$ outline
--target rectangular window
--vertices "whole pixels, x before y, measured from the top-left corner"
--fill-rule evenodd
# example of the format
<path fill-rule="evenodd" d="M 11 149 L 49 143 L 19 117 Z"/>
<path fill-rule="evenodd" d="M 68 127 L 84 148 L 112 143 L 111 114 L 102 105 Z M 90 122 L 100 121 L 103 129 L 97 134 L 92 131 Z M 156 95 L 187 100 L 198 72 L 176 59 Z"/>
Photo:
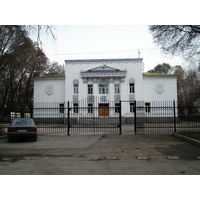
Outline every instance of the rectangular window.
<path fill-rule="evenodd" d="M 59 109 L 60 113 L 64 113 L 64 104 L 60 104 L 59 107 Z"/>
<path fill-rule="evenodd" d="M 115 94 L 120 94 L 120 84 L 116 84 L 114 85 L 115 87 Z"/>
<path fill-rule="evenodd" d="M 119 113 L 119 112 L 120 106 L 119 108 L 120 104 L 119 103 L 115 103 L 115 113 Z"/>
<path fill-rule="evenodd" d="M 93 94 L 93 85 L 88 85 L 88 94 Z"/>
<path fill-rule="evenodd" d="M 78 94 L 78 84 L 74 84 L 73 86 L 74 92 L 74 94 Z"/>
<path fill-rule="evenodd" d="M 130 112 L 133 113 L 134 113 L 135 109 L 135 103 L 130 103 Z"/>
<path fill-rule="evenodd" d="M 100 84 L 99 87 L 99 94 L 108 94 L 108 85 L 106 84 Z"/>
<path fill-rule="evenodd" d="M 74 103 L 73 106 L 74 113 L 78 113 L 78 103 Z"/>
<path fill-rule="evenodd" d="M 88 105 L 88 113 L 93 113 L 93 105 L 94 104 L 90 103 Z"/>
<path fill-rule="evenodd" d="M 135 84 L 134 83 L 130 83 L 129 86 L 129 92 L 131 93 L 135 93 Z"/>
<path fill-rule="evenodd" d="M 145 103 L 145 112 L 149 112 L 150 113 L 151 108 L 150 107 L 150 103 Z"/>

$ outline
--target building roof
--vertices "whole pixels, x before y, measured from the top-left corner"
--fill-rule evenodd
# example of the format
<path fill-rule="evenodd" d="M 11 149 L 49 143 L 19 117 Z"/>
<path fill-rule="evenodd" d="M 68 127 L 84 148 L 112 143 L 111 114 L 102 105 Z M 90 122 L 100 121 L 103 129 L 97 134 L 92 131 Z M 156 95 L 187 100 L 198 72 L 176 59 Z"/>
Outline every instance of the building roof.
<path fill-rule="evenodd" d="M 44 79 L 48 78 L 46 79 L 51 78 L 64 78 L 65 76 L 65 74 L 55 74 L 55 75 L 41 76 L 36 77 L 33 79 L 39 79 L 46 78 Z"/>
<path fill-rule="evenodd" d="M 159 76 L 172 77 L 179 77 L 177 75 L 173 74 L 166 74 L 154 73 L 148 72 L 144 72 L 143 75 L 146 76 Z"/>
<path fill-rule="evenodd" d="M 116 62 L 120 61 L 123 62 L 121 61 L 127 62 L 125 61 L 138 62 L 142 62 L 143 58 L 117 58 L 113 59 L 83 59 L 77 60 L 79 59 L 73 60 L 65 60 L 65 63 L 71 63 L 82 62 L 80 63 L 89 62 Z"/>
<path fill-rule="evenodd" d="M 154 77 L 152 76 L 156 77 L 160 76 L 159 77 L 161 76 L 170 77 L 178 77 L 178 75 L 170 74 L 165 74 L 155 73 L 145 72 L 144 71 L 143 76 L 150 76 Z M 42 76 L 35 77 L 34 79 L 39 79 L 46 78 L 44 79 L 53 78 L 65 78 L 65 74 L 55 74 L 57 75 Z"/>

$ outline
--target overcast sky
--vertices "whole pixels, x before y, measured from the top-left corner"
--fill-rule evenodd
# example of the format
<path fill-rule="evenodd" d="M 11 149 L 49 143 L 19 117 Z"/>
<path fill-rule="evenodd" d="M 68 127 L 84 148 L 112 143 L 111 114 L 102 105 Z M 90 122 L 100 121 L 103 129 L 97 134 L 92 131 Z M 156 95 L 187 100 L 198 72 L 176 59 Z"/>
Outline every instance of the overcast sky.
<path fill-rule="evenodd" d="M 147 25 L 139 26 L 141 25 L 117 25 L 113 26 L 109 25 L 75 25 L 61 26 L 55 25 L 52 30 L 57 39 L 53 40 L 52 36 L 44 34 L 41 36 L 42 42 L 42 46 L 45 53 L 50 60 L 52 62 L 56 61 L 60 64 L 64 64 L 64 60 L 71 59 L 84 59 L 99 58 L 97 59 L 106 58 L 143 58 L 144 67 L 144 71 L 154 68 L 157 64 L 168 63 L 172 66 L 179 65 L 183 65 L 182 61 L 180 57 L 176 57 L 170 58 L 170 56 L 164 56 L 161 52 L 159 48 L 153 43 L 153 39 L 148 29 Z M 35 40 L 34 35 L 31 39 Z"/>
<path fill-rule="evenodd" d="M 43 44 L 43 49 L 50 61 L 54 61 L 64 65 L 64 60 L 68 59 L 111 58 L 138 58 L 138 50 L 140 50 L 140 57 L 143 58 L 144 67 L 144 71 L 154 68 L 157 64 L 168 63 L 172 66 L 179 65 L 185 65 L 179 57 L 174 57 L 170 59 L 170 55 L 167 57 L 160 53 L 160 49 L 153 43 L 153 39 L 148 30 L 148 25 L 159 24 L 199 24 L 199 11 L 198 0 L 190 0 L 190 4 L 186 1 L 179 1 L 169 0 L 164 2 L 159 0 L 142 0 L 138 1 L 126 0 L 121 1 L 117 0 L 103 0 L 99 1 L 89 0 L 66 0 L 48 1 L 35 0 L 30 2 L 30 4 L 26 4 L 24 0 L 15 1 L 11 0 L 2 2 L 2 8 L 9 8 L 9 12 L 5 9 L 2 9 L 0 15 L 0 23 L 5 24 L 48 25 L 55 24 L 53 31 L 57 38 L 55 41 L 51 36 L 45 34 L 41 36 Z M 10 18 L 7 13 L 12 13 Z M 32 34 L 32 39 L 36 39 Z"/>

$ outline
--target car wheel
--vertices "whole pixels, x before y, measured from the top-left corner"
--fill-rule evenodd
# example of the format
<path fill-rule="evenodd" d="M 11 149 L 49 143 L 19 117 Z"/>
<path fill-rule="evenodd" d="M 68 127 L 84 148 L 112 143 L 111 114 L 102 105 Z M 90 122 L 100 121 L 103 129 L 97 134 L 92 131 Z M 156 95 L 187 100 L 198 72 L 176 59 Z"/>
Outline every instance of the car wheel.
<path fill-rule="evenodd" d="M 37 141 L 37 136 L 36 136 L 33 141 Z"/>
<path fill-rule="evenodd" d="M 14 140 L 10 137 L 8 137 L 8 142 L 12 142 Z"/>

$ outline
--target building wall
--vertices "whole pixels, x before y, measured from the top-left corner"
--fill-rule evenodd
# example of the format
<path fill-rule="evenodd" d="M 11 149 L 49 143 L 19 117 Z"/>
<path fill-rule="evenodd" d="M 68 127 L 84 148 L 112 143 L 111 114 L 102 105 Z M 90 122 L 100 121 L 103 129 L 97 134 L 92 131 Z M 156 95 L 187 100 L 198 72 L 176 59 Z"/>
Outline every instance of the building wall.
<path fill-rule="evenodd" d="M 56 78 L 36 78 L 34 81 L 34 103 L 45 102 L 43 103 L 50 102 L 64 102 L 65 100 L 65 78 L 63 77 L 58 77 Z"/>
<path fill-rule="evenodd" d="M 145 102 L 152 101 L 173 101 L 173 100 L 177 101 L 177 77 L 175 76 L 159 76 L 161 75 L 155 76 L 145 76 L 144 74 L 143 79 L 143 86 L 144 100 Z"/>
<path fill-rule="evenodd" d="M 139 101 L 143 100 L 143 86 L 142 63 L 143 59 L 140 58 L 136 59 L 121 59 L 87 60 L 65 60 L 65 73 L 66 79 L 65 86 L 66 90 L 65 97 L 66 102 L 69 100 L 71 103 L 73 100 L 73 82 L 76 78 L 79 83 L 79 89 L 78 100 L 87 99 L 88 95 L 88 84 L 93 84 L 93 96 L 100 99 L 104 96 L 109 101 L 114 102 L 115 98 L 114 89 L 114 84 L 120 84 L 120 99 L 123 101 L 135 100 Z M 126 71 L 126 76 L 123 80 L 118 77 L 113 78 L 113 81 L 109 81 L 109 77 L 93 78 L 88 78 L 86 83 L 84 82 L 81 76 L 81 72 L 96 68 L 105 65 L 110 67 L 124 71 Z M 107 79 L 109 83 L 109 90 L 108 94 L 99 94 L 99 81 L 104 78 Z M 133 116 L 134 114 L 130 112 L 130 104 L 128 103 L 123 104 L 122 115 L 126 115 Z M 132 79 L 135 81 L 135 93 L 130 95 L 129 84 L 129 80 Z M 99 107 L 98 106 L 98 103 L 92 105 Z M 112 107 L 115 104 L 113 103 Z"/>
<path fill-rule="evenodd" d="M 126 70 L 127 72 L 124 82 L 120 82 L 120 78 L 115 78 L 114 80 L 114 84 L 111 84 L 110 83 L 109 89 L 109 93 L 110 94 L 106 95 L 109 100 L 113 101 L 114 99 L 114 85 L 115 83 L 120 83 L 120 90 L 121 100 L 129 100 L 129 79 L 131 78 L 135 79 L 136 84 L 135 85 L 135 95 L 136 93 L 135 99 L 138 100 L 142 100 L 143 98 L 143 93 L 141 92 L 143 87 L 142 82 L 143 77 L 142 76 L 142 59 L 107 59 L 105 60 L 77 60 L 73 61 L 67 60 L 64 62 L 66 63 L 65 68 L 66 81 L 65 84 L 66 92 L 65 97 L 66 101 L 73 101 L 73 80 L 77 79 L 79 82 L 79 100 L 87 98 L 87 85 L 93 83 L 93 79 L 88 79 L 88 83 L 83 83 L 83 79 L 81 77 L 81 71 L 86 71 L 93 68 L 104 65 L 105 64 L 109 66 L 110 67 L 122 70 Z M 93 86 L 94 96 L 98 97 L 102 96 L 99 92 L 98 83 L 94 83 Z"/>
<path fill-rule="evenodd" d="M 100 100 L 103 95 L 108 101 L 110 107 L 115 107 L 116 100 L 114 90 L 114 84 L 120 84 L 120 100 L 122 101 L 122 116 L 126 118 L 131 124 L 134 118 L 134 111 L 130 112 L 131 108 L 130 109 L 131 104 L 137 101 L 137 106 L 141 108 L 137 110 L 137 117 L 142 119 L 146 116 L 158 117 L 160 114 L 160 110 L 150 109 L 150 113 L 146 107 L 147 102 L 155 101 L 159 102 L 177 100 L 177 76 L 149 75 L 143 75 L 142 68 L 142 59 L 121 59 L 87 60 L 65 60 L 65 77 L 54 77 L 36 78 L 34 81 L 34 108 L 40 108 L 49 107 L 59 108 L 54 116 L 44 112 L 39 109 L 34 109 L 34 118 L 45 118 L 49 117 L 56 118 L 60 118 L 66 117 L 66 112 L 62 113 L 63 102 L 66 108 L 66 101 L 72 102 L 71 106 L 73 106 L 74 99 L 79 100 L 84 100 L 82 105 L 78 105 L 83 107 L 88 106 L 88 83 L 93 85 L 93 96 Z M 125 78 L 113 77 L 118 74 L 113 73 L 112 77 L 101 77 L 95 77 L 87 76 L 87 81 L 83 76 L 83 72 L 87 72 L 89 70 L 97 68 L 104 65 L 114 69 L 118 69 L 126 74 Z M 108 81 L 109 94 L 99 94 L 99 81 L 103 79 L 109 80 Z M 130 80 L 135 83 L 135 94 L 130 94 L 129 84 Z M 73 83 L 74 81 L 78 82 L 78 94 L 74 94 L 73 87 Z M 93 102 L 93 107 L 98 107 L 100 102 L 96 98 Z M 118 115 L 114 110 L 108 114 L 110 116 Z M 169 109 L 168 117 L 172 117 L 173 112 Z M 99 113 L 97 109 L 92 115 L 96 117 Z M 150 105 L 151 107 L 156 106 L 155 103 Z M 76 113 L 72 113 L 72 115 L 77 115 Z M 47 103 L 45 107 L 43 103 Z"/>

